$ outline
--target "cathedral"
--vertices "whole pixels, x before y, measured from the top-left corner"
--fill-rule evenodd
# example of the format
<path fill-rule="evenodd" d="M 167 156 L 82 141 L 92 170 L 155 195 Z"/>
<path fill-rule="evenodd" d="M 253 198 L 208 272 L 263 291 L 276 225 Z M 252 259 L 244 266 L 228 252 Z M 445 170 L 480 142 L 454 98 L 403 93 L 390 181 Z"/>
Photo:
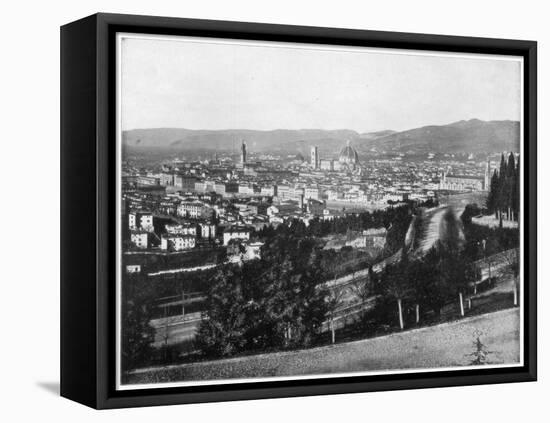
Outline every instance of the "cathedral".
<path fill-rule="evenodd" d="M 355 149 L 351 145 L 350 141 L 348 140 L 345 147 L 341 151 L 338 160 L 339 163 L 342 168 L 347 168 L 350 170 L 355 170 L 359 163 L 358 155 Z"/>
<path fill-rule="evenodd" d="M 311 149 L 311 168 L 330 171 L 339 171 L 360 172 L 361 169 L 357 152 L 351 145 L 351 142 L 348 140 L 345 146 L 341 150 L 337 160 L 328 158 L 320 159 L 317 146 L 313 146 Z"/>

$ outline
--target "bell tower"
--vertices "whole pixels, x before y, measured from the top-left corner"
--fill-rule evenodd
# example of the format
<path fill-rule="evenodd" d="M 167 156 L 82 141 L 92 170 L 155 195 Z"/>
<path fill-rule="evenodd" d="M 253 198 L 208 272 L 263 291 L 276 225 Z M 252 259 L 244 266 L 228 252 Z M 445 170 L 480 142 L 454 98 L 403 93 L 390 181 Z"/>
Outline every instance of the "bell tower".
<path fill-rule="evenodd" d="M 312 146 L 311 149 L 311 167 L 314 169 L 318 169 L 319 167 L 319 160 L 318 147 L 316 146 Z"/>
<path fill-rule="evenodd" d="M 246 162 L 247 158 L 246 144 L 244 140 L 242 140 L 241 151 L 241 163 L 243 166 Z"/>

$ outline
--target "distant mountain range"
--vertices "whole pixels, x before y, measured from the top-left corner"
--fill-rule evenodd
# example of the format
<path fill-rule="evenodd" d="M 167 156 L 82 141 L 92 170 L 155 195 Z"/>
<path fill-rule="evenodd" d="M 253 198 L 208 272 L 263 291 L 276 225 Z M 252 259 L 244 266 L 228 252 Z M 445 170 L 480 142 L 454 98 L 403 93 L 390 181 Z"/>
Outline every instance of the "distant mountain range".
<path fill-rule="evenodd" d="M 509 150 L 519 151 L 520 130 L 519 121 L 483 121 L 474 119 L 466 121 L 462 121 L 440 126 L 428 126 L 390 134 L 375 139 L 372 143 L 374 148 L 404 152 L 447 152 L 451 153 L 464 152 L 470 153 L 511 151 Z"/>
<path fill-rule="evenodd" d="M 263 153 L 298 153 L 307 154 L 311 146 L 317 145 L 324 154 L 334 153 L 340 150 L 348 139 L 359 153 L 374 150 L 381 152 L 424 153 L 430 152 L 441 153 L 492 153 L 519 149 L 520 129 L 518 121 L 483 121 L 476 119 L 443 125 L 432 125 L 399 132 L 387 130 L 368 133 L 361 133 L 351 130 L 322 130 L 316 129 L 260 131 L 256 130 L 195 130 L 171 128 L 136 129 L 123 132 L 123 145 L 130 147 L 153 147 L 180 151 L 201 150 L 217 150 L 224 151 L 237 150 L 243 139 L 247 143 L 249 151 Z"/>

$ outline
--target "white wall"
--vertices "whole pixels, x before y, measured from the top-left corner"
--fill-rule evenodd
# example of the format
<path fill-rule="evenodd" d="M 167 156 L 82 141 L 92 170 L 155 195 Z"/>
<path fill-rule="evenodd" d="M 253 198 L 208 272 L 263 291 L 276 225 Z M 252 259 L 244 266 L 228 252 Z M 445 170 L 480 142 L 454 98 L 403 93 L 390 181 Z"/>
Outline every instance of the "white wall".
<path fill-rule="evenodd" d="M 2 219 L 11 222 L 2 232 L 2 301 L 0 306 L 2 333 L 0 388 L 3 400 L 0 413 L 4 422 L 42 419 L 85 422 L 100 419 L 104 421 L 169 421 L 183 418 L 187 421 L 209 421 L 272 422 L 308 420 L 322 422 L 342 421 L 473 422 L 483 421 L 494 422 L 542 421 L 548 410 L 544 389 L 549 390 L 548 359 L 540 355 L 540 382 L 534 383 L 332 396 L 126 410 L 97 413 L 52 394 L 59 379 L 59 323 L 59 205 L 59 25 L 98 11 L 355 28 L 526 39 L 539 40 L 539 157 L 547 160 L 550 156 L 548 116 L 549 112 L 550 38 L 548 14 L 543 1 L 406 1 L 316 1 L 280 0 L 276 1 L 204 0 L 199 2 L 124 0 L 83 0 L 46 2 L 12 1 L 2 4 L 2 56 L 0 100 L 2 104 L 2 147 L 0 171 L 6 184 L 2 190 Z M 34 255 L 32 265 L 27 261 L 26 238 L 20 231 L 36 218 L 51 224 L 44 227 L 42 236 L 51 241 L 51 248 Z M 540 348 L 547 352 L 550 316 L 547 284 L 550 273 L 541 267 L 539 275 L 539 292 L 546 308 L 540 307 L 539 320 Z M 34 203 L 43 205 L 39 216 L 20 205 L 31 197 Z M 539 170 L 540 186 L 550 183 L 550 166 Z M 549 224 L 540 220 L 539 239 L 550 238 Z M 550 252 L 547 246 L 540 245 L 539 257 L 546 257 Z M 547 210 L 550 203 L 546 198 L 540 198 L 540 210 Z M 31 193 L 23 198 L 22 189 Z"/>

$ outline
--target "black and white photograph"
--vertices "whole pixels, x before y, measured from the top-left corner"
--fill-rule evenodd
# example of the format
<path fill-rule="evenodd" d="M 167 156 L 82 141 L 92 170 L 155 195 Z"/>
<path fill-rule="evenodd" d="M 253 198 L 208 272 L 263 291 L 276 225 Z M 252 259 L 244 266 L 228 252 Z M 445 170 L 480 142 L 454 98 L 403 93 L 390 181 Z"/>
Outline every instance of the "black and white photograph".
<path fill-rule="evenodd" d="M 523 66 L 522 57 L 274 42 L 120 33 L 117 37 L 117 389 L 129 389 L 313 378 L 522 366 L 523 362 L 522 200 Z"/>
<path fill-rule="evenodd" d="M 1 421 L 120 422 L 185 421 L 234 423 L 338 423 L 345 419 L 408 423 L 510 423 L 543 421 L 550 384 L 550 366 L 543 365 L 550 340 L 546 255 L 550 254 L 549 194 L 550 120 L 550 33 L 543 3 L 534 0 L 390 1 L 203 0 L 199 2 L 127 0 L 36 1 L 8 2 L 3 23 L 2 121 L 2 349 Z"/>

